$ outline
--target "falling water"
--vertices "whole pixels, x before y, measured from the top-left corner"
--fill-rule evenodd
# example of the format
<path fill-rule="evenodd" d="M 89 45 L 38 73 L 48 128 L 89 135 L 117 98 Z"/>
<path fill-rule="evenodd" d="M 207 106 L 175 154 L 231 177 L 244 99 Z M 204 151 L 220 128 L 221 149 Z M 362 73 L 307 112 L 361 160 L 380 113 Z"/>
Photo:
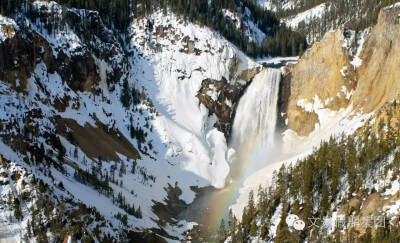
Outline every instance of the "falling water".
<path fill-rule="evenodd" d="M 229 206 L 232 205 L 245 178 L 254 171 L 268 161 L 272 154 L 271 149 L 274 145 L 274 136 L 277 117 L 277 104 L 281 74 L 280 69 L 265 69 L 256 75 L 244 94 L 241 98 L 237 107 L 232 132 L 230 147 L 234 148 L 236 152 L 231 165 L 231 169 L 227 184 L 224 189 L 220 190 L 205 189 L 187 209 L 182 212 L 180 218 L 192 220 L 197 220 L 209 227 L 210 232 L 216 233 L 219 227 L 222 218 L 227 218 Z"/>
<path fill-rule="evenodd" d="M 281 73 L 279 69 L 273 69 L 269 68 L 264 70 L 253 78 L 254 79 L 240 100 L 237 108 L 232 130 L 231 145 L 233 148 L 238 149 L 245 144 L 250 142 L 261 147 L 271 147 L 274 142 L 274 136 L 277 118 L 277 103 Z"/>

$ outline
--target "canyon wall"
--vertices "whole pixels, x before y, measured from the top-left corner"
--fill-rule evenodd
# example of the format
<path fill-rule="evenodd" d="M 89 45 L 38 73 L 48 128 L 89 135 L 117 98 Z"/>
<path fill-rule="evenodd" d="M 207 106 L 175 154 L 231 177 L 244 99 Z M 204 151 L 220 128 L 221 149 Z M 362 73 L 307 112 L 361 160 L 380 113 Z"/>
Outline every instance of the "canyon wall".
<path fill-rule="evenodd" d="M 291 129 L 301 136 L 308 136 L 319 122 L 319 118 L 314 109 L 327 109 L 335 111 L 346 108 L 352 103 L 355 110 L 368 113 L 381 107 L 387 102 L 397 97 L 400 91 L 400 33 L 399 22 L 400 4 L 381 10 L 377 25 L 370 30 L 368 34 L 360 37 L 351 31 L 341 29 L 326 33 L 322 40 L 314 44 L 310 49 L 306 51 L 297 64 L 286 66 L 280 92 L 279 108 L 281 113 L 280 120 L 281 127 Z"/>

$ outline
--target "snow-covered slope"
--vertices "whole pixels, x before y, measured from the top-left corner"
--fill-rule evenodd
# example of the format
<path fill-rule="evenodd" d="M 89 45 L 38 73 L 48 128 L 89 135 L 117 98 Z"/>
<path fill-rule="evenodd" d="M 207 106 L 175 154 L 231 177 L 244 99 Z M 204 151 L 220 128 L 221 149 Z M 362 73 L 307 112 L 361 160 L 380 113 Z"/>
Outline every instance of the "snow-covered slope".
<path fill-rule="evenodd" d="M 285 18 L 282 20 L 285 24 L 293 29 L 297 29 L 298 25 L 302 22 L 306 25 L 313 19 L 321 19 L 326 10 L 327 6 L 326 2 L 316 6 L 310 9 L 290 17 Z"/>
<path fill-rule="evenodd" d="M 294 0 L 287 0 L 282 4 L 278 4 L 273 1 L 267 1 L 274 11 L 280 16 L 281 22 L 295 30 L 307 36 L 307 42 L 312 43 L 318 41 L 323 37 L 325 33 L 338 28 L 349 28 L 354 30 L 361 31 L 373 26 L 377 23 L 377 18 L 380 10 L 385 7 L 394 6 L 397 0 L 379 1 L 372 3 L 367 0 L 353 1 L 332 1 L 320 0 L 316 1 Z M 288 4 L 292 7 L 287 8 Z"/>
<path fill-rule="evenodd" d="M 240 59 L 235 76 L 248 69 L 253 68 L 258 65 L 246 57 L 228 42 L 208 29 L 189 24 L 182 24 L 175 16 L 164 16 L 160 13 L 156 13 L 150 17 L 155 31 L 140 28 L 145 25 L 145 20 L 141 20 L 132 24 L 132 31 L 133 39 L 131 43 L 137 50 L 132 59 L 132 63 L 136 63 L 132 72 L 135 79 L 149 91 L 149 95 L 152 99 L 157 101 L 156 107 L 160 114 L 155 121 L 155 127 L 163 143 L 167 145 L 164 159 L 184 169 L 197 174 L 205 179 L 215 186 L 221 188 L 224 184 L 224 179 L 229 170 L 228 164 L 224 156 L 218 158 L 218 153 L 226 151 L 226 142 L 222 133 L 213 128 L 216 117 L 209 117 L 207 109 L 195 97 L 200 89 L 202 81 L 207 78 L 218 80 L 224 78 L 232 82 L 237 82 L 237 77 L 232 77 L 232 69 Z M 142 52 L 143 58 L 138 54 Z"/>
<path fill-rule="evenodd" d="M 222 12 L 223 16 L 227 17 L 227 19 L 233 22 L 236 29 L 241 30 L 239 29 L 243 29 L 245 30 L 244 34 L 249 38 L 249 41 L 256 43 L 261 46 L 263 40 L 267 37 L 265 31 L 260 30 L 258 26 L 251 19 L 251 12 L 246 7 L 246 10 L 244 14 L 242 14 L 234 13 L 227 9 L 223 9 Z"/>
<path fill-rule="evenodd" d="M 7 130 L 0 130 L 1 138 L 0 154 L 6 159 L 23 167 L 52 187 L 63 184 L 63 190 L 56 190 L 55 197 L 59 203 L 66 199 L 82 203 L 89 207 L 94 207 L 110 226 L 101 228 L 92 236 L 101 239 L 108 234 L 113 238 L 123 237 L 125 230 L 141 231 L 145 228 L 160 228 L 160 219 L 153 207 L 156 202 L 162 202 L 168 196 L 170 186 L 181 191 L 179 199 L 186 203 L 191 202 L 196 194 L 190 188 L 208 186 L 223 187 L 229 168 L 226 139 L 223 133 L 213 126 L 218 121 L 196 97 L 204 79 L 220 80 L 232 84 L 245 85 L 247 81 L 241 79 L 242 72 L 259 66 L 222 37 L 209 29 L 185 22 L 170 14 L 166 16 L 157 12 L 145 19 L 135 20 L 126 36 L 104 26 L 96 12 L 73 9 L 65 9 L 53 2 L 35 1 L 34 6 L 43 20 L 28 18 L 21 13 L 16 21 L 0 16 L 1 45 L 8 46 L 18 43 L 23 48 L 29 48 L 32 42 L 35 47 L 31 54 L 35 61 L 25 58 L 17 48 L 14 55 L 5 54 L 8 60 L 0 83 L 1 127 L 14 127 Z M 179 227 L 162 224 L 163 235 L 178 240 L 189 225 L 181 223 Z M 52 10 L 63 25 L 43 29 L 43 22 Z M 34 151 L 41 148 L 42 143 L 45 156 L 41 159 L 37 158 Z M 119 101 L 128 96 L 131 103 L 125 106 Z M 16 33 L 3 31 L 11 25 Z M 218 97 L 219 92 L 208 95 Z M 115 226 L 122 230 L 109 230 Z M 98 27 L 92 34 L 92 26 Z M 13 68 L 19 70 L 16 74 L 12 72 Z M 18 76 L 26 72 L 26 77 Z M 27 149 L 20 148 L 22 143 Z M 77 22 L 72 25 L 71 19 Z"/>
<path fill-rule="evenodd" d="M 288 10 L 293 8 L 296 6 L 296 2 L 292 0 L 286 0 L 282 1 L 276 0 L 257 0 L 257 4 L 262 7 L 263 7 L 268 10 L 271 11 L 275 12 L 279 10 Z"/>

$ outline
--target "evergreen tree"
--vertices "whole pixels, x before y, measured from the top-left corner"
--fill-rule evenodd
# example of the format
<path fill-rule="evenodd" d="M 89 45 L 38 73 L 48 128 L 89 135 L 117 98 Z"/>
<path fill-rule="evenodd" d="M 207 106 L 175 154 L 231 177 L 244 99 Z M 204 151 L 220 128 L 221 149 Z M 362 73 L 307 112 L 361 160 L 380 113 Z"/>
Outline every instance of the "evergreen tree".
<path fill-rule="evenodd" d="M 226 237 L 226 233 L 224 220 L 222 218 L 218 232 L 218 242 L 222 242 L 221 243 L 225 241 Z"/>
<path fill-rule="evenodd" d="M 329 208 L 329 195 L 328 186 L 325 182 L 322 186 L 322 191 L 321 208 L 322 209 L 321 214 L 322 216 L 326 216 L 325 215 Z"/>

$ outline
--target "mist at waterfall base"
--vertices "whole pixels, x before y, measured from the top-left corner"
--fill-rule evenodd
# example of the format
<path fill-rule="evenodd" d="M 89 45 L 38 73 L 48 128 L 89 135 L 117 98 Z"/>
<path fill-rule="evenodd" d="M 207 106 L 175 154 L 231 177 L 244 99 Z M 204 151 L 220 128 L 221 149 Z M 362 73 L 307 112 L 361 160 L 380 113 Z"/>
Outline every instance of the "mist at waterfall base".
<path fill-rule="evenodd" d="M 277 105 L 281 73 L 279 69 L 265 69 L 256 75 L 240 100 L 236 110 L 230 143 L 230 147 L 236 151 L 231 163 L 231 170 L 224 189 L 217 191 L 210 199 L 211 203 L 203 221 L 214 233 L 218 231 L 222 219 L 226 219 L 229 211 L 229 207 L 235 202 L 240 188 L 246 178 L 259 169 L 263 168 L 270 162 L 278 157 L 280 152 L 279 143 L 276 142 L 276 123 L 278 114 Z"/>

